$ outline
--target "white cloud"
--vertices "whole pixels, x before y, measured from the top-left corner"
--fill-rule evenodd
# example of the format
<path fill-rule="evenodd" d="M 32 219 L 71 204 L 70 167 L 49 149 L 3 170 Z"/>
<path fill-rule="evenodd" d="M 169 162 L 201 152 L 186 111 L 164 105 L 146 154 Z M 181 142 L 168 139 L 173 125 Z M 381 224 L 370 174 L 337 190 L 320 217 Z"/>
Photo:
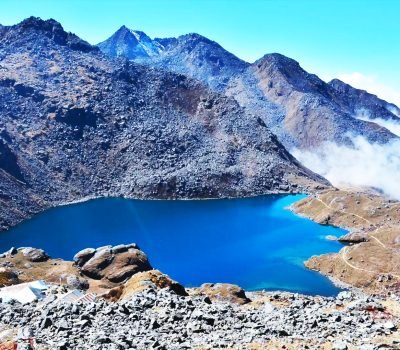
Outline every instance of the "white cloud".
<path fill-rule="evenodd" d="M 394 134 L 400 137 L 400 118 L 399 121 L 390 120 L 386 120 L 381 118 L 376 118 L 372 119 L 367 115 L 364 114 L 357 116 L 357 120 L 358 119 L 365 121 L 372 122 L 379 125 L 380 126 L 385 128 L 392 132 Z"/>
<path fill-rule="evenodd" d="M 377 77 L 365 75 L 358 72 L 354 72 L 349 74 L 341 74 L 337 76 L 337 78 L 350 85 L 356 88 L 365 90 L 376 95 L 381 98 L 398 106 L 400 106 L 400 92 L 393 88 L 379 81 Z"/>
<path fill-rule="evenodd" d="M 395 140 L 387 144 L 382 145 L 377 143 L 371 144 L 362 136 L 351 137 L 352 142 L 352 146 L 338 145 L 332 142 L 327 142 L 314 152 L 296 149 L 292 150 L 292 154 L 303 164 L 310 169 L 328 179 L 331 183 L 339 188 L 343 186 L 372 187 L 380 190 L 387 195 L 393 198 L 400 200 L 400 140 Z"/>

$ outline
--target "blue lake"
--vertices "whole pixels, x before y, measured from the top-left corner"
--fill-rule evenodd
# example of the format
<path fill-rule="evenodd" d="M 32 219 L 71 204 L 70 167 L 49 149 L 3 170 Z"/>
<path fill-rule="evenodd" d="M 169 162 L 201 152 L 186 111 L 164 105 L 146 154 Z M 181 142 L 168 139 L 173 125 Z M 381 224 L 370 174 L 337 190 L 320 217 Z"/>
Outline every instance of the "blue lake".
<path fill-rule="evenodd" d="M 309 294 L 334 295 L 339 291 L 327 278 L 304 267 L 303 262 L 313 255 L 338 251 L 341 246 L 338 242 L 325 239 L 327 235 L 340 236 L 346 232 L 341 229 L 320 225 L 294 214 L 285 208 L 305 196 L 268 196 L 252 198 L 193 201 L 146 201 L 111 198 L 95 200 L 51 209 L 0 235 L 0 252 L 12 247 L 31 246 L 44 249 L 53 257 L 71 259 L 75 253 L 83 248 L 134 242 L 148 255 L 152 265 L 188 287 L 208 282 L 222 282 L 238 284 L 247 290 L 284 290 Z"/>

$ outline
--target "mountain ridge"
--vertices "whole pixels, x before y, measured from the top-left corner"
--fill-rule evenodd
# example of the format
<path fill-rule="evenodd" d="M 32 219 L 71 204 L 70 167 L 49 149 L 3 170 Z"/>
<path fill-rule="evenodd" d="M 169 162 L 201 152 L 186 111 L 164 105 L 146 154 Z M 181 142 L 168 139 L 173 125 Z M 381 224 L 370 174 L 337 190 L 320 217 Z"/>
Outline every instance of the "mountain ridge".
<path fill-rule="evenodd" d="M 392 132 L 377 124 L 357 118 L 358 104 L 368 113 L 373 116 L 377 115 L 385 103 L 400 111 L 396 106 L 379 99 L 379 104 L 374 104 L 370 94 L 355 94 L 366 101 L 357 104 L 354 97 L 350 101 L 335 83 L 326 83 L 316 75 L 306 72 L 298 62 L 281 54 L 268 54 L 253 63 L 243 61 L 224 49 L 221 45 L 198 34 L 189 34 L 165 40 L 164 51 L 148 60 L 141 60 L 141 63 L 187 75 L 206 84 L 212 89 L 234 98 L 250 113 L 257 113 L 287 148 L 304 148 L 308 149 L 327 141 L 348 145 L 352 143 L 352 136 L 362 135 L 370 142 L 386 143 L 397 138 Z M 385 109 L 386 118 L 397 116 Z M 161 43 L 164 39 L 154 39 Z"/>

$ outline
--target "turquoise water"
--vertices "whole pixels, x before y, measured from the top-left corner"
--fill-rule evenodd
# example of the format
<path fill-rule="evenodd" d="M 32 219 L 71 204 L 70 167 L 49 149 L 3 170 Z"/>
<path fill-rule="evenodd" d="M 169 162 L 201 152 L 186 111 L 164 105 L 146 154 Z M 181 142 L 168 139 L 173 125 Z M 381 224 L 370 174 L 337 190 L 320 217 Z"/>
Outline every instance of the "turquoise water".
<path fill-rule="evenodd" d="M 343 235 L 345 231 L 337 228 L 322 226 L 294 214 L 284 208 L 305 196 L 268 196 L 252 198 L 197 201 L 147 201 L 120 199 L 99 199 L 49 210 L 18 226 L 0 235 L 0 251 L 5 251 L 11 247 L 30 246 L 43 248 L 53 257 L 71 259 L 76 252 L 86 247 L 98 247 L 103 245 L 136 242 L 148 256 L 153 266 L 168 274 L 186 286 L 197 286 L 206 282 L 224 282 L 237 284 L 248 290 L 283 290 L 322 295 L 333 295 L 339 291 L 328 279 L 303 267 L 303 262 L 312 255 L 338 251 L 341 245 L 337 242 L 325 239 L 327 235 Z"/>

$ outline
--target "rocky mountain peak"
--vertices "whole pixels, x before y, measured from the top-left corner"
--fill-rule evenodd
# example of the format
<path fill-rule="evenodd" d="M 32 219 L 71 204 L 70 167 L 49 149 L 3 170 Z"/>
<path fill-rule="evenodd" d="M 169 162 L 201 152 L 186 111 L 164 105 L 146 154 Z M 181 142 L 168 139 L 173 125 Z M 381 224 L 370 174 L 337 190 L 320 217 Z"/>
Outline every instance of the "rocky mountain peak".
<path fill-rule="evenodd" d="M 273 80 L 283 80 L 293 86 L 296 90 L 304 92 L 315 92 L 321 90 L 326 91 L 326 84 L 314 74 L 311 74 L 304 70 L 297 61 L 278 53 L 272 53 L 264 56 L 253 64 L 257 72 L 262 76 L 271 78 L 271 82 L 273 85 Z"/>
<path fill-rule="evenodd" d="M 146 59 L 160 54 L 163 48 L 157 41 L 153 41 L 148 35 L 143 32 L 130 29 L 124 25 L 123 25 L 108 39 L 98 44 L 98 46 L 106 55 L 113 57 L 124 57 L 131 60 L 140 59 Z"/>
<path fill-rule="evenodd" d="M 297 61 L 282 54 L 278 53 L 270 53 L 265 55 L 254 63 L 260 68 L 264 65 L 275 65 L 276 67 L 285 68 L 289 66 L 293 68 L 300 69 L 302 69 Z"/>
<path fill-rule="evenodd" d="M 196 44 L 202 43 L 206 44 L 210 44 L 216 46 L 221 47 L 218 43 L 211 40 L 197 33 L 190 33 L 178 37 L 178 39 L 180 42 L 184 42 Z"/>
<path fill-rule="evenodd" d="M 23 20 L 18 26 L 19 26 L 24 29 L 28 29 L 32 28 L 36 30 L 50 31 L 54 31 L 59 30 L 63 31 L 63 28 L 60 23 L 53 19 L 44 20 L 39 17 L 36 17 L 32 16 L 28 18 Z"/>
<path fill-rule="evenodd" d="M 2 37 L 10 44 L 14 44 L 17 48 L 19 43 L 20 45 L 36 43 L 34 45 L 45 45 L 43 39 L 46 38 L 61 46 L 67 46 L 73 50 L 86 52 L 93 51 L 98 51 L 97 47 L 91 45 L 74 34 L 65 31 L 60 23 L 53 19 L 44 20 L 38 17 L 29 17 L 18 24 L 13 26 L 6 26 L 2 27 Z"/>

